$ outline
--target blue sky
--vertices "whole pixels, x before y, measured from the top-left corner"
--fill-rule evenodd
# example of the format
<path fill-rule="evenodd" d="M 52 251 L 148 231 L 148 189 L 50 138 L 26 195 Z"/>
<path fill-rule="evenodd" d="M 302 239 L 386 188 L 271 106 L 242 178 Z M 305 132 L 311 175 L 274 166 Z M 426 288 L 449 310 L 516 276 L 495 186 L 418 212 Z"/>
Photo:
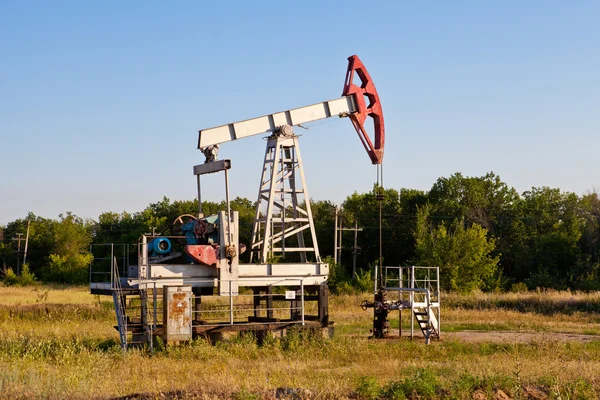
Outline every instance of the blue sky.
<path fill-rule="evenodd" d="M 348 56 L 359 54 L 378 88 L 385 116 L 386 140 L 384 167 L 385 187 L 428 189 L 440 177 L 459 172 L 469 176 L 481 176 L 490 170 L 521 192 L 533 186 L 551 186 L 580 194 L 600 186 L 600 1 L 535 1 L 371 2 L 294 2 L 110 2 L 16 2 L 0 1 L 0 225 L 25 216 L 28 211 L 51 219 L 69 210 L 84 218 L 96 218 L 102 211 L 136 212 L 165 195 L 173 200 L 195 198 L 195 182 L 191 167 L 204 161 L 195 144 L 200 129 L 340 97 Z M 376 169 L 370 163 L 349 120 L 332 119 L 299 132 L 310 196 L 341 203 L 349 193 L 369 191 L 376 178 Z M 265 143 L 259 136 L 222 145 L 220 157 L 232 159 L 231 194 L 255 200 Z M 222 176 L 204 179 L 203 198 L 217 201 L 224 197 Z"/>

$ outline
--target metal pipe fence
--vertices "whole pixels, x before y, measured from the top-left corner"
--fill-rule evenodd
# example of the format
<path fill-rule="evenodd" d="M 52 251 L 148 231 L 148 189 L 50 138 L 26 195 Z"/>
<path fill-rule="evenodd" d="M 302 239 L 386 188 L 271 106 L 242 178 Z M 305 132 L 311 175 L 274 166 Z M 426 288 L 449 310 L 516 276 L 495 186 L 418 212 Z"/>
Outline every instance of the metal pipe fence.
<path fill-rule="evenodd" d="M 256 288 L 244 287 L 244 279 L 236 280 L 240 287 L 237 293 L 231 290 L 233 281 L 221 281 L 221 285 L 225 285 L 230 289 L 228 295 L 208 294 L 192 295 L 192 326 L 215 327 L 220 327 L 250 322 L 256 325 L 268 325 L 277 322 L 304 325 L 312 316 L 318 314 L 318 305 L 308 300 L 317 300 L 318 293 L 311 295 L 306 293 L 303 279 L 284 279 L 289 283 L 288 290 L 273 286 L 269 293 L 267 285 L 258 289 L 264 293 L 255 293 Z M 162 286 L 158 286 L 157 282 L 148 281 L 146 284 L 148 289 L 148 323 L 155 328 L 163 324 L 164 300 Z M 199 279 L 191 281 L 186 280 L 187 285 L 195 283 L 201 285 L 213 284 L 214 279 Z M 134 310 L 138 308 L 136 303 L 140 299 L 132 299 L 129 309 Z M 273 282 L 281 283 L 281 278 L 273 278 Z"/>

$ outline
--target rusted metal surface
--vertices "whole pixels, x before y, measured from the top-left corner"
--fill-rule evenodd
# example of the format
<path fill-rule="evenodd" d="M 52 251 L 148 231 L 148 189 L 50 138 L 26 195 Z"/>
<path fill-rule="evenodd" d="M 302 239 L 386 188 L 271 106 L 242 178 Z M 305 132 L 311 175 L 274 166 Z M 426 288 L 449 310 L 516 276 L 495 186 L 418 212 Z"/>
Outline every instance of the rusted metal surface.
<path fill-rule="evenodd" d="M 188 255 L 194 260 L 200 263 L 208 265 L 213 265 L 217 264 L 218 258 L 220 251 L 219 246 L 205 245 L 186 245 L 184 248 L 184 252 Z"/>
<path fill-rule="evenodd" d="M 163 338 L 165 342 L 182 341 L 187 341 L 192 339 L 192 314 L 191 299 L 192 291 L 190 286 L 165 286 L 163 297 L 164 301 L 163 334 Z"/>

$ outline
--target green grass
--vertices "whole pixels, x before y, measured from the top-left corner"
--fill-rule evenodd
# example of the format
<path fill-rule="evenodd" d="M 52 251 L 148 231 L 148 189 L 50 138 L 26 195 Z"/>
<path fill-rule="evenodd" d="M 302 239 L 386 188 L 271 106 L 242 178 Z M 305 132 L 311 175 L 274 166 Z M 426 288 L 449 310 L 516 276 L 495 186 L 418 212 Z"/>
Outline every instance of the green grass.
<path fill-rule="evenodd" d="M 597 333 L 597 312 L 560 312 L 562 305 L 555 305 L 555 312 L 536 312 L 557 303 L 570 301 L 572 294 L 538 293 L 527 309 L 485 306 L 487 297 L 490 303 L 507 302 L 513 304 L 530 301 L 531 294 L 450 296 L 442 309 L 442 332 L 506 330 L 543 333 L 526 342 L 485 340 L 463 341 L 447 337 L 426 347 L 421 340 L 368 340 L 372 314 L 359 308 L 360 301 L 368 295 L 330 297 L 331 318 L 336 322 L 336 333 L 332 340 L 307 332 L 291 332 L 282 339 L 269 338 L 260 346 L 252 335 L 244 335 L 213 345 L 201 338 L 181 347 L 161 347 L 153 354 L 135 349 L 124 356 L 120 350 L 111 301 L 81 292 L 82 288 L 40 287 L 36 293 L 29 288 L 0 288 L 0 398 L 41 398 L 45 399 L 112 398 L 127 396 L 134 398 L 224 398 L 241 399 L 274 398 L 278 387 L 284 393 L 308 398 L 471 399 L 475 394 L 491 398 L 501 392 L 513 398 L 525 398 L 536 390 L 553 399 L 597 398 L 600 393 L 600 339 L 586 342 L 556 340 L 549 334 L 560 332 Z M 47 293 L 48 303 L 37 301 L 41 293 Z M 390 317 L 397 328 L 397 313 Z M 405 313 L 403 326 L 410 321 Z"/>

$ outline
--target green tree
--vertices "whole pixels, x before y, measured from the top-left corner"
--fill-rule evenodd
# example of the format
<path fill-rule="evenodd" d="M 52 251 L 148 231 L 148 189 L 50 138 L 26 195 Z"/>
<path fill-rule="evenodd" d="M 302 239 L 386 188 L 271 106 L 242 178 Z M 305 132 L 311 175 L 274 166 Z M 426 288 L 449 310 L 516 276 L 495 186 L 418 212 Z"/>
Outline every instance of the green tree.
<path fill-rule="evenodd" d="M 315 201 L 311 199 L 311 207 L 320 254 L 322 259 L 328 256 L 333 257 L 333 251 L 335 216 L 335 212 L 336 208 L 335 204 L 327 200 L 321 200 Z M 310 243 L 312 243 L 312 239 L 310 239 Z"/>
<path fill-rule="evenodd" d="M 381 189 L 375 185 L 371 192 L 360 194 L 356 192 L 346 198 L 343 204 L 344 226 L 354 226 L 354 222 L 358 221 L 358 227 L 362 227 L 363 231 L 359 235 L 359 240 L 362 250 L 359 260 L 359 267 L 366 268 L 368 264 L 379 259 L 379 201 L 376 196 Z M 394 189 L 384 189 L 383 193 L 384 197 L 381 205 L 382 211 L 382 223 L 383 257 L 387 265 L 397 265 L 406 257 L 405 248 L 402 244 L 403 237 L 399 228 L 402 221 L 400 192 Z M 343 253 L 342 265 L 351 265 L 352 254 L 349 250 Z M 346 238 L 344 243 L 350 243 L 350 238 Z"/>
<path fill-rule="evenodd" d="M 444 222 L 434 227 L 429 218 L 429 206 L 424 206 L 417 213 L 417 227 L 415 232 L 416 250 L 416 263 L 425 266 L 440 266 L 440 274 L 441 284 L 444 289 L 450 291 L 469 292 L 477 288 L 484 288 L 486 284 L 496 273 L 499 256 L 491 256 L 495 246 L 495 239 L 487 237 L 487 230 L 474 222 L 469 228 L 465 228 L 464 219 L 455 219 L 448 228 Z"/>
<path fill-rule="evenodd" d="M 53 251 L 49 257 L 48 264 L 43 270 L 43 280 L 64 283 L 86 283 L 88 276 L 88 268 L 92 258 L 89 249 L 92 238 L 90 224 L 86 224 L 84 220 L 69 212 L 65 215 L 59 214 L 60 221 L 55 225 L 54 234 L 54 242 Z"/>
<path fill-rule="evenodd" d="M 464 219 L 467 225 L 476 223 L 487 229 L 494 236 L 498 225 L 512 205 L 519 197 L 518 192 L 501 181 L 500 177 L 491 172 L 482 177 L 465 177 L 460 173 L 456 173 L 448 178 L 439 178 L 429 192 L 429 200 L 432 206 L 432 214 L 448 220 Z"/>
<path fill-rule="evenodd" d="M 580 215 L 582 219 L 582 233 L 579 244 L 582 253 L 587 256 L 587 262 L 583 271 L 578 274 L 576 280 L 576 287 L 580 289 L 589 290 L 600 290 L 600 199 L 597 192 L 590 192 L 582 197 L 579 203 Z"/>
<path fill-rule="evenodd" d="M 585 221 L 581 214 L 580 203 L 578 196 L 572 193 L 562 193 L 559 189 L 544 187 L 538 188 L 534 187 L 523 193 L 523 200 L 520 205 L 522 209 L 523 227 L 523 238 L 519 256 L 521 266 L 524 270 L 525 280 L 530 288 L 541 287 L 563 289 L 576 287 L 578 279 L 585 273 L 589 266 L 589 257 L 582 253 L 579 242 L 584 226 Z"/>
<path fill-rule="evenodd" d="M 54 245 L 54 232 L 56 221 L 37 216 L 31 212 L 24 218 L 8 223 L 4 231 L 4 243 L 3 258 L 6 265 L 16 271 L 17 269 L 17 254 L 15 244 L 12 239 L 18 233 L 22 233 L 24 238 L 26 233 L 28 221 L 30 222 L 30 227 L 27 260 L 30 269 L 35 275 L 40 276 L 41 269 L 47 264 L 49 254 L 51 253 Z M 24 252 L 23 243 L 20 251 Z"/>

